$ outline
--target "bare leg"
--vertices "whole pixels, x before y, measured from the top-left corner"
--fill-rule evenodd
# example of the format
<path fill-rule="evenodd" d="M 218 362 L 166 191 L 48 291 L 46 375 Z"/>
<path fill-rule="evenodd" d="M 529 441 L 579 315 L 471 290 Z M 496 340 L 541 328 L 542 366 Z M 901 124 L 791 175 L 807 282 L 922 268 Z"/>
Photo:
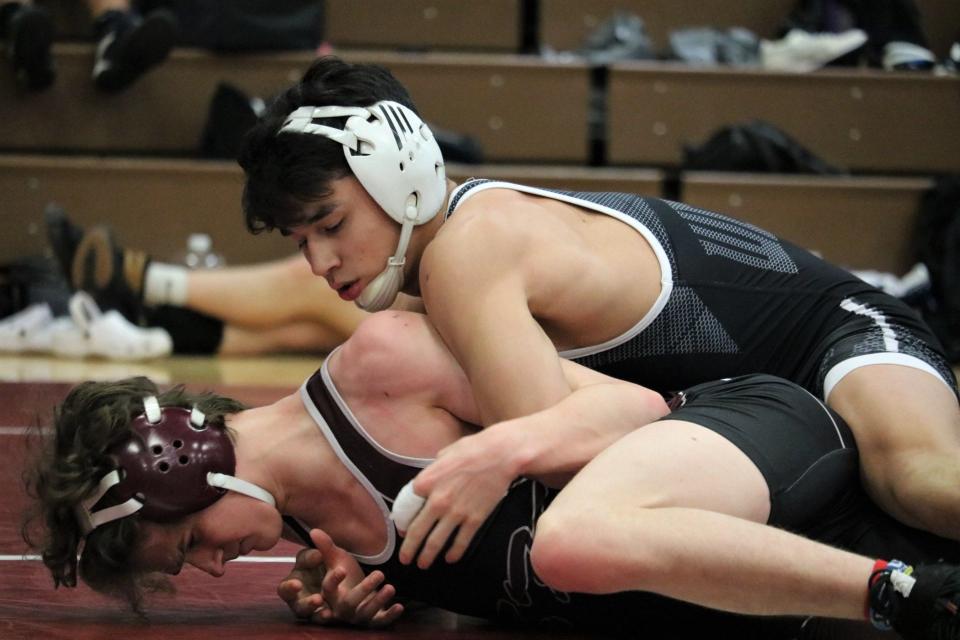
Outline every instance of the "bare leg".
<path fill-rule="evenodd" d="M 327 353 L 342 342 L 342 337 L 324 326 L 310 322 L 302 322 L 263 329 L 249 329 L 228 325 L 224 329 L 223 339 L 217 354 L 230 356 L 237 355 L 258 355 L 270 353 Z"/>
<path fill-rule="evenodd" d="M 367 314 L 351 303 L 341 300 L 324 280 L 313 275 L 306 261 L 299 256 L 248 266 L 240 266 L 217 270 L 189 271 L 187 289 L 187 307 L 218 318 L 229 324 L 250 328 L 265 328 L 305 321 L 313 322 L 324 327 L 341 341 L 347 338 Z"/>
<path fill-rule="evenodd" d="M 943 383 L 932 375 L 911 367 L 892 365 L 872 365 L 857 369 L 845 376 L 830 393 L 828 404 L 844 417 L 854 434 L 859 448 L 863 479 L 868 492 L 879 505 L 904 523 L 954 539 L 960 539 L 960 408 L 954 395 Z"/>
<path fill-rule="evenodd" d="M 130 0 L 86 0 L 91 14 L 94 19 L 106 12 L 110 10 L 129 11 L 130 7 Z"/>
<path fill-rule="evenodd" d="M 662 421 L 645 426 L 622 438 L 595 458 L 564 488 L 538 522 L 531 557 L 539 577 L 556 590 L 596 593 L 645 590 L 727 611 L 749 614 L 815 615 L 862 620 L 873 559 L 838 550 L 765 524 L 770 508 L 768 486 L 759 471 L 744 453 L 718 434 L 686 421 Z"/>

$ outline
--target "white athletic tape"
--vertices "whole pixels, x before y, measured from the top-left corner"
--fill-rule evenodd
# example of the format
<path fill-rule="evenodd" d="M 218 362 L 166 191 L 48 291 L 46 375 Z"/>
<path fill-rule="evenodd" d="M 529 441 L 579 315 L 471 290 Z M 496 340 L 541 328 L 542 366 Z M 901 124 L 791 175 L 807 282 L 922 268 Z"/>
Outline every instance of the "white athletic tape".
<path fill-rule="evenodd" d="M 410 481 L 402 488 L 395 499 L 391 513 L 391 517 L 399 531 L 405 532 L 411 522 L 425 503 L 425 498 L 416 494 L 413 489 L 413 481 Z"/>

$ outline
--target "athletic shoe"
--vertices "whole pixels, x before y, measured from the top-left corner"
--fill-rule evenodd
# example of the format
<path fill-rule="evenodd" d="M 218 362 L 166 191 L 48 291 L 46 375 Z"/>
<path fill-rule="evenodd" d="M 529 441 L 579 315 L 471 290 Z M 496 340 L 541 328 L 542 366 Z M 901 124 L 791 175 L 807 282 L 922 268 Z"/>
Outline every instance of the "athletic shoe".
<path fill-rule="evenodd" d="M 45 207 L 44 214 L 48 243 L 58 266 L 64 278 L 69 281 L 71 277 L 73 258 L 84 234 L 84 229 L 71 221 L 63 208 L 55 203 L 51 202 Z"/>
<path fill-rule="evenodd" d="M 960 618 L 957 614 L 960 603 L 960 567 L 946 564 L 924 565 L 913 567 L 899 561 L 893 561 L 872 574 L 869 589 L 870 621 L 879 629 L 894 629 L 908 640 L 918 639 L 935 640 L 960 637 Z"/>
<path fill-rule="evenodd" d="M 48 326 L 53 322 L 53 315 L 48 304 L 42 303 L 30 306 L 0 321 L 0 352 L 17 353 L 43 351 L 50 350 Z"/>
<path fill-rule="evenodd" d="M 924 47 L 909 42 L 895 41 L 888 43 L 884 46 L 882 64 L 885 69 L 900 71 L 927 71 L 934 68 L 936 61 L 934 54 Z"/>
<path fill-rule="evenodd" d="M 172 338 L 163 328 L 144 328 L 133 325 L 115 310 L 102 312 L 90 295 L 78 291 L 70 301 L 72 327 L 55 332 L 52 338 L 52 349 L 55 354 L 75 358 L 91 356 L 115 360 L 133 361 L 168 356 L 172 351 Z"/>
<path fill-rule="evenodd" d="M 176 20 L 169 11 L 159 9 L 142 18 L 133 12 L 109 11 L 96 20 L 95 29 L 99 37 L 92 76 L 95 84 L 101 90 L 113 92 L 125 89 L 151 68 L 166 59 L 174 45 L 176 34 Z"/>
<path fill-rule="evenodd" d="M 48 11 L 44 8 L 32 5 L 23 5 L 17 9 L 9 19 L 5 36 L 16 79 L 21 86 L 32 91 L 40 91 L 50 86 L 56 78 L 51 49 L 54 38 L 54 24 Z"/>
<path fill-rule="evenodd" d="M 764 40 L 760 42 L 761 61 L 764 68 L 772 70 L 807 72 L 815 70 L 863 46 L 868 40 L 867 34 L 862 30 L 854 29 L 841 33 L 811 33 L 798 29 L 791 29 L 782 40 L 772 41 Z"/>
<path fill-rule="evenodd" d="M 70 283 L 74 290 L 88 292 L 100 307 L 119 311 L 126 318 L 135 324 L 139 324 L 143 313 L 142 294 L 146 270 L 150 260 L 146 253 L 122 248 L 116 244 L 111 228 L 100 225 L 88 229 L 77 244 L 70 260 Z"/>

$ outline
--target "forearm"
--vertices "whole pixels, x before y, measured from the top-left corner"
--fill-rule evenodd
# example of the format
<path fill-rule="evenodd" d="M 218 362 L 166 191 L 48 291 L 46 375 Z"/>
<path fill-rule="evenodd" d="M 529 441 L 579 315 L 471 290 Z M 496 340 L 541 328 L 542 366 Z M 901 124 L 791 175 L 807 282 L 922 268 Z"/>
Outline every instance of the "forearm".
<path fill-rule="evenodd" d="M 567 479 L 611 444 L 626 434 L 667 414 L 669 410 L 659 395 L 646 389 L 624 383 L 615 382 L 597 384 L 581 387 L 553 406 L 528 416 L 491 425 L 484 431 L 492 438 L 505 439 L 509 464 L 517 476 L 534 477 L 554 486 L 560 478 Z"/>

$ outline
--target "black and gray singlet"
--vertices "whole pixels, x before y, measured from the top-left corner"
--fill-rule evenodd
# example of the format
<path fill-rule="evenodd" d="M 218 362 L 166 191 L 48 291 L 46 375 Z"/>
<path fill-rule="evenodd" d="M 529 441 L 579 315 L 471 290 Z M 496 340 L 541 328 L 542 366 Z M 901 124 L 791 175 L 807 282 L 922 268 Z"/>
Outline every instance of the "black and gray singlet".
<path fill-rule="evenodd" d="M 446 216 L 450 217 L 465 200 L 484 189 L 503 188 L 557 200 L 614 217 L 637 231 L 651 245 L 661 267 L 661 293 L 652 308 L 627 332 L 603 344 L 587 345 L 560 354 L 593 369 L 661 391 L 673 391 L 711 380 L 754 373 L 767 373 L 794 381 L 824 399 L 839 379 L 857 367 L 878 363 L 901 364 L 931 372 L 956 392 L 956 380 L 934 337 L 916 313 L 896 299 L 876 289 L 851 274 L 755 226 L 712 212 L 675 202 L 629 194 L 554 191 L 502 182 L 476 179 L 465 182 L 453 192 Z"/>

